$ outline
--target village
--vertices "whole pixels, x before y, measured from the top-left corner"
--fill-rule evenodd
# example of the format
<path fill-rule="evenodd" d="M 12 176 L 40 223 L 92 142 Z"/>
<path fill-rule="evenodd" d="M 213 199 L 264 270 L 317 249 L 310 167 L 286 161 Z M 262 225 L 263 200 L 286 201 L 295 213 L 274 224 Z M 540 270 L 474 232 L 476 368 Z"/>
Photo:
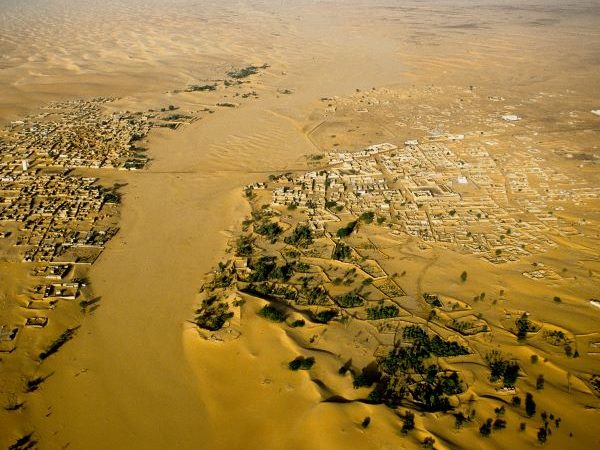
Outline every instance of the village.
<path fill-rule="evenodd" d="M 13 122 L 0 131 L 0 222 L 2 229 L 0 236 L 0 250 L 7 264 L 28 273 L 27 280 L 16 293 L 16 297 L 5 303 L 2 311 L 3 321 L 0 325 L 0 353 L 11 353 L 15 350 L 22 328 L 45 328 L 49 323 L 49 311 L 58 307 L 60 301 L 79 304 L 84 310 L 90 300 L 86 279 L 87 271 L 100 255 L 108 242 L 118 231 L 118 212 L 120 197 L 117 186 L 104 186 L 92 170 L 136 170 L 144 168 L 149 162 L 141 143 L 153 126 L 175 129 L 182 123 L 192 122 L 193 117 L 173 112 L 175 107 L 165 107 L 160 111 L 107 113 L 103 108 L 116 99 L 100 97 L 86 100 L 81 99 L 51 104 L 38 113 Z M 78 174 L 78 169 L 88 170 Z"/>
<path fill-rule="evenodd" d="M 579 336 L 544 317 L 540 311 L 563 305 L 560 296 L 529 298 L 513 285 L 532 286 L 544 279 L 553 289 L 566 275 L 538 260 L 561 245 L 561 239 L 589 237 L 589 230 L 562 213 L 568 206 L 598 199 L 595 189 L 573 177 L 544 170 L 536 150 L 525 149 L 510 160 L 473 133 L 453 134 L 437 132 L 401 143 L 379 143 L 356 150 L 339 150 L 307 156 L 311 170 L 270 175 L 268 180 L 247 185 L 244 192 L 251 209 L 226 258 L 204 279 L 194 319 L 200 337 L 221 346 L 241 338 L 251 323 L 256 327 L 278 324 L 294 344 L 292 353 L 300 354 L 286 363 L 289 371 L 308 371 L 323 399 L 336 398 L 389 406 L 408 428 L 413 413 L 396 413 L 402 404 L 450 425 L 453 416 L 455 433 L 467 422 L 477 422 L 473 406 L 497 414 L 478 425 L 481 438 L 506 427 L 505 412 L 511 407 L 512 420 L 520 420 L 519 431 L 534 426 L 530 385 L 540 360 L 574 364 L 597 355 L 597 333 L 578 341 Z M 491 284 L 477 280 L 494 273 L 494 263 L 511 277 L 511 283 Z M 597 391 L 597 376 L 580 370 L 587 399 Z M 534 381 L 536 400 L 543 401 L 544 377 L 538 374 Z M 537 429 L 539 440 L 560 427 L 560 418 L 551 431 L 547 422 Z M 424 274 L 437 264 L 437 270 L 424 283 Z M 519 121 L 518 115 L 498 119 L 507 122 Z M 522 412 L 522 396 L 528 406 Z"/>
<path fill-rule="evenodd" d="M 547 181 L 548 177 L 532 158 L 512 162 L 508 160 L 500 162 L 482 147 L 459 145 L 455 142 L 465 140 L 465 135 L 452 135 L 436 136 L 407 140 L 401 148 L 389 143 L 377 144 L 357 152 L 332 152 L 327 154 L 328 166 L 297 176 L 288 175 L 277 177 L 273 192 L 273 205 L 307 208 L 313 231 L 323 231 L 327 222 L 339 221 L 339 213 L 350 213 L 355 216 L 370 212 L 375 213 L 379 224 L 387 226 L 392 234 L 404 233 L 422 240 L 452 247 L 470 253 L 479 255 L 492 263 L 503 263 L 545 251 L 556 245 L 549 235 L 567 236 L 580 233 L 573 225 L 553 215 L 550 203 L 554 200 L 577 196 L 579 200 L 597 198 L 599 194 L 589 187 L 573 191 L 541 181 L 535 189 L 530 183 L 531 178 Z"/>
<path fill-rule="evenodd" d="M 252 212 L 229 250 L 234 254 L 208 275 L 199 293 L 201 301 L 193 321 L 201 337 L 213 342 L 229 342 L 242 336 L 242 312 L 283 326 L 306 350 L 335 348 L 335 340 L 347 342 L 349 362 L 331 374 L 346 377 L 359 400 L 396 407 L 407 399 L 425 412 L 459 411 L 456 417 L 469 415 L 474 391 L 483 398 L 517 398 L 524 393 L 523 359 L 500 353 L 497 361 L 489 359 L 491 345 L 501 333 L 510 345 L 522 345 L 526 339 L 548 345 L 567 358 L 580 358 L 572 335 L 540 320 L 523 307 L 509 304 L 504 288 L 486 292 L 467 289 L 467 265 L 450 269 L 458 292 L 445 291 L 437 285 L 422 283 L 422 275 L 438 249 L 481 259 L 487 270 L 494 264 L 512 268 L 523 258 L 534 266 L 516 274 L 530 280 L 563 280 L 556 267 L 535 261 L 536 256 L 561 247 L 561 238 L 585 237 L 591 227 L 562 212 L 567 208 L 599 199 L 594 186 L 545 165 L 541 150 L 528 144 L 510 152 L 497 151 L 498 142 L 515 147 L 524 138 L 503 135 L 503 128 L 522 121 L 518 114 L 496 114 L 489 132 L 446 132 L 441 125 L 410 139 L 392 138 L 387 142 L 343 149 L 333 145 L 327 153 L 308 155 L 301 171 L 270 175 L 268 180 L 247 185 L 244 190 Z M 143 144 L 153 127 L 173 129 L 197 119 L 171 106 L 143 112 L 113 111 L 110 97 L 51 104 L 40 113 L 13 122 L 0 132 L 0 256 L 0 268 L 21 283 L 0 303 L 0 361 L 17 363 L 16 355 L 33 355 L 33 365 L 41 363 L 75 335 L 83 316 L 100 306 L 88 279 L 89 269 L 118 231 L 120 184 L 107 185 L 101 174 L 144 169 L 150 162 Z M 289 370 L 310 370 L 317 360 L 314 356 L 299 356 L 288 363 Z M 400 255 L 398 265 L 381 244 L 406 247 L 414 266 Z M 46 378 L 34 377 L 9 389 L 32 393 Z M 479 379 L 491 381 L 482 388 L 469 380 L 470 363 L 476 363 Z M 427 351 L 414 359 L 403 352 L 426 347 Z M 409 371 L 389 370 L 388 364 L 400 361 Z M 590 336 L 589 353 L 597 354 L 598 340 Z M 341 355 L 332 351 L 330 364 L 342 364 Z M 24 405 L 15 400 L 4 408 L 16 411 Z M 423 365 L 432 358 L 445 360 L 444 365 Z M 391 380 L 398 380 L 409 390 L 400 392 Z M 495 364 L 507 369 L 494 376 Z M 503 305 L 491 312 L 487 305 Z M 378 378 L 368 378 L 373 367 Z M 416 265 L 425 266 L 418 275 Z"/>
<path fill-rule="evenodd" d="M 234 97 L 253 98 L 257 95 L 236 92 L 245 89 L 249 81 L 244 80 L 269 66 L 249 66 L 228 72 L 227 79 L 208 85 L 191 85 L 186 89 L 169 92 L 170 96 L 183 92 L 195 94 L 194 105 L 199 109 L 163 103 L 160 99 L 155 109 L 136 108 L 127 111 L 127 99 L 112 97 L 78 98 L 50 103 L 17 120 L 13 120 L 0 129 L 0 278 L 3 282 L 0 298 L 0 364 L 5 373 L 19 373 L 18 377 L 6 376 L 2 383 L 3 410 L 8 414 L 25 409 L 25 395 L 36 391 L 48 376 L 38 376 L 41 364 L 75 336 L 85 316 L 93 314 L 100 305 L 101 298 L 92 287 L 89 272 L 108 244 L 118 234 L 122 195 L 121 188 L 127 184 L 129 173 L 146 169 L 152 160 L 147 154 L 148 136 L 152 129 L 163 129 L 165 134 L 198 120 L 198 113 L 214 114 L 216 107 L 236 107 L 240 105 L 221 101 L 227 94 L 219 92 L 212 96 L 199 96 L 205 91 L 217 91 L 217 86 L 235 91 Z"/>

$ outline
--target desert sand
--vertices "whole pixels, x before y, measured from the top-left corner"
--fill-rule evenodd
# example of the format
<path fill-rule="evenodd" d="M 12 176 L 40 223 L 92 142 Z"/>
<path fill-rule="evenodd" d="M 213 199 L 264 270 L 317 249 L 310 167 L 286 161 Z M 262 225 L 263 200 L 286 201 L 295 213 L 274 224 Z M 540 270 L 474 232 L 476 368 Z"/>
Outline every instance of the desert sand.
<path fill-rule="evenodd" d="M 314 1 L 194 2 L 187 0 L 78 2 L 63 0 L 22 2 L 7 0 L 0 11 L 0 122 L 7 124 L 56 100 L 107 95 L 121 98 L 107 105 L 107 111 L 140 111 L 172 104 L 200 118 L 175 130 L 152 130 L 148 139 L 149 168 L 135 172 L 77 169 L 79 175 L 98 176 L 103 184 L 123 183 L 118 233 L 90 270 L 90 286 L 100 305 L 93 313 L 81 314 L 76 307 L 55 312 L 43 338 L 29 338 L 23 354 L 31 359 L 67 326 L 81 325 L 75 338 L 42 364 L 6 362 L 2 387 L 37 376 L 48 377 L 36 392 L 15 394 L 25 404 L 17 411 L 0 411 L 0 445 L 7 447 L 31 432 L 37 449 L 175 448 L 236 449 L 420 448 L 424 436 L 435 435 L 437 448 L 524 448 L 535 444 L 535 427 L 519 435 L 517 414 L 508 414 L 511 429 L 496 433 L 492 439 L 480 438 L 477 425 L 455 432 L 452 416 L 418 415 L 416 432 L 404 437 L 400 432 L 402 422 L 391 408 L 360 402 L 324 402 L 323 385 L 350 398 L 357 396 L 350 381 L 337 379 L 338 359 L 352 356 L 352 336 L 332 326 L 329 357 L 322 357 L 310 374 L 288 371 L 287 362 L 306 350 L 304 341 L 256 315 L 261 303 L 251 299 L 240 309 L 240 339 L 222 343 L 201 340 L 192 321 L 204 275 L 230 254 L 225 253 L 251 210 L 242 187 L 282 172 L 302 173 L 310 167 L 307 155 L 325 153 L 336 147 L 355 150 L 387 140 L 399 144 L 442 124 L 453 132 L 478 129 L 477 110 L 489 115 L 483 100 L 466 108 L 472 114 L 444 113 L 457 101 L 458 91 L 475 87 L 483 98 L 502 97 L 543 129 L 540 147 L 598 155 L 598 117 L 584 114 L 599 107 L 600 9 L 595 2 L 456 0 L 421 2 Z M 497 298 L 502 288 L 509 300 L 475 305 L 500 331 L 505 310 L 529 310 L 535 320 L 569 331 L 583 347 L 599 337 L 600 314 L 588 301 L 598 297 L 598 203 L 564 212 L 589 219 L 584 238 L 566 238 L 544 255 L 502 267 L 434 245 L 424 251 L 414 239 L 382 240 L 381 248 L 391 247 L 388 272 L 407 272 L 402 288 L 414 298 L 432 290 L 469 303 L 480 291 Z M 528 390 L 537 368 L 529 363 L 532 351 L 541 356 L 547 383 L 537 408 L 561 414 L 563 427 L 545 445 L 550 448 L 597 447 L 598 398 L 581 379 L 600 370 L 597 353 L 570 360 L 545 344 L 517 345 L 512 334 L 499 331 L 481 346 L 499 348 L 522 361 Z M 32 283 L 7 246 L 0 264 L 3 308 Z M 270 66 L 239 87 L 211 92 L 178 92 L 193 84 L 223 80 L 228 71 L 251 64 Z M 521 276 L 536 261 L 570 275 L 537 283 Z M 555 166 L 597 185 L 598 169 L 591 164 L 582 168 L 556 156 Z M 484 368 L 461 363 L 475 392 L 491 391 Z M 581 129 L 548 125 L 574 110 L 583 123 Z M 364 97 L 375 87 L 374 96 L 391 105 L 383 114 Z M 481 400 L 482 417 L 493 414 L 494 399 Z M 457 279 L 466 266 L 470 276 L 467 290 Z M 540 104 L 520 102 L 548 93 Z M 359 425 L 367 415 L 373 419 L 367 430 Z M 214 106 L 220 102 L 235 102 L 236 108 Z M 13 393 L 3 388 L 6 403 Z"/>

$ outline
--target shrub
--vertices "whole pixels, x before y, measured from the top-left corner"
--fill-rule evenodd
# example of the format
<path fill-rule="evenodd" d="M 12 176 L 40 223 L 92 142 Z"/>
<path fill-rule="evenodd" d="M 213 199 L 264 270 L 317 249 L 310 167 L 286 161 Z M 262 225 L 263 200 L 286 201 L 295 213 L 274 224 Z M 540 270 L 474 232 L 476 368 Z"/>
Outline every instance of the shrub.
<path fill-rule="evenodd" d="M 409 411 L 408 411 L 404 414 L 403 419 L 403 425 L 401 429 L 402 434 L 406 434 L 410 431 L 414 429 L 415 425 L 414 417 L 415 417 L 413 413 Z"/>
<path fill-rule="evenodd" d="M 334 298 L 335 302 L 340 306 L 344 308 L 349 308 L 361 306 L 365 303 L 364 299 L 355 291 L 350 292 Z"/>
<path fill-rule="evenodd" d="M 377 369 L 372 366 L 373 365 L 368 365 L 362 369 L 361 373 L 353 377 L 353 386 L 356 390 L 361 387 L 370 387 L 375 383 L 380 380 L 381 376 Z"/>
<path fill-rule="evenodd" d="M 206 91 L 215 91 L 216 89 L 216 84 L 209 84 L 205 85 L 190 85 L 186 90 L 187 92 Z"/>
<path fill-rule="evenodd" d="M 573 353 L 572 348 L 570 344 L 566 344 L 564 348 L 565 354 L 567 357 L 572 357 L 573 355 Z"/>
<path fill-rule="evenodd" d="M 41 377 L 35 377 L 35 378 L 28 380 L 26 384 L 26 392 L 29 393 L 36 391 L 39 387 L 45 380 L 47 378 Z"/>
<path fill-rule="evenodd" d="M 397 317 L 399 313 L 399 308 L 394 305 L 379 305 L 379 306 L 367 308 L 367 318 L 370 320 L 377 320 L 381 319 Z"/>
<path fill-rule="evenodd" d="M 250 275 L 250 281 L 255 282 L 266 281 L 270 279 L 276 279 L 286 281 L 293 275 L 293 264 L 286 264 L 282 266 L 277 266 L 276 262 L 274 257 L 263 256 L 253 263 L 250 267 L 252 271 Z"/>
<path fill-rule="evenodd" d="M 297 292 L 292 288 L 285 285 L 265 282 L 263 283 L 251 283 L 242 291 L 258 297 L 268 300 L 274 298 L 282 298 L 290 300 L 295 300 L 297 297 Z"/>
<path fill-rule="evenodd" d="M 439 298 L 439 296 L 435 294 L 424 293 L 423 296 L 424 300 L 428 303 L 433 307 L 437 307 L 439 308 L 443 307 L 443 305 Z"/>
<path fill-rule="evenodd" d="M 493 422 L 493 429 L 496 430 L 505 429 L 507 424 L 506 420 L 505 420 L 498 418 Z"/>
<path fill-rule="evenodd" d="M 119 192 L 113 191 L 108 191 L 104 196 L 104 202 L 107 203 L 112 203 L 117 204 L 121 202 L 121 195 Z"/>
<path fill-rule="evenodd" d="M 52 342 L 48 348 L 40 353 L 38 357 L 41 360 L 45 360 L 50 356 L 55 353 L 67 342 L 73 338 L 75 334 L 79 327 L 79 326 L 72 328 L 66 329 L 56 340 Z"/>
<path fill-rule="evenodd" d="M 529 320 L 527 313 L 523 313 L 521 317 L 515 321 L 517 329 L 517 336 L 518 340 L 524 340 L 526 337 L 528 332 L 533 332 L 537 330 L 537 328 L 533 322 Z"/>
<path fill-rule="evenodd" d="M 249 236 L 241 235 L 236 242 L 236 256 L 244 257 L 252 255 L 253 251 L 253 239 Z"/>
<path fill-rule="evenodd" d="M 239 69 L 228 72 L 227 75 L 232 78 L 237 79 L 241 79 L 258 73 L 259 69 L 267 68 L 268 65 L 259 66 L 250 65 L 249 66 Z"/>
<path fill-rule="evenodd" d="M 422 448 L 424 449 L 433 450 L 434 448 L 435 440 L 433 437 L 427 436 L 429 437 L 425 437 L 422 443 Z"/>
<path fill-rule="evenodd" d="M 517 380 L 519 374 L 520 368 L 519 364 L 515 362 L 509 362 L 506 367 L 503 377 L 503 385 L 506 387 L 514 387 Z"/>
<path fill-rule="evenodd" d="M 288 368 L 293 371 L 302 370 L 308 370 L 312 368 L 315 363 L 315 359 L 312 357 L 305 358 L 300 356 L 293 360 L 288 363 Z"/>
<path fill-rule="evenodd" d="M 326 290 L 323 286 L 319 285 L 307 289 L 305 293 L 306 298 L 309 305 L 325 305 L 328 301 L 328 295 Z"/>
<path fill-rule="evenodd" d="M 462 428 L 462 427 L 465 423 L 469 421 L 469 420 L 462 412 L 458 412 L 460 413 L 455 414 L 455 428 L 458 429 Z"/>
<path fill-rule="evenodd" d="M 517 362 L 505 360 L 499 351 L 493 350 L 486 355 L 485 359 L 490 369 L 490 381 L 494 382 L 502 378 L 504 387 L 513 387 L 517 380 L 520 368 L 519 364 Z"/>
<path fill-rule="evenodd" d="M 344 260 L 350 258 L 352 251 L 351 247 L 341 242 L 336 243 L 336 244 L 332 254 L 332 258 L 336 260 Z"/>
<path fill-rule="evenodd" d="M 376 389 L 369 393 L 368 398 L 369 401 L 375 404 L 379 404 L 382 403 L 382 396 L 381 392 Z"/>
<path fill-rule="evenodd" d="M 337 230 L 336 235 L 341 238 L 343 238 L 349 236 L 355 229 L 357 225 L 357 221 L 350 221 L 346 226 L 341 228 Z"/>
<path fill-rule="evenodd" d="M 308 226 L 303 224 L 298 224 L 292 233 L 292 234 L 284 239 L 285 243 L 301 247 L 307 247 L 313 243 L 313 235 L 311 230 Z"/>
<path fill-rule="evenodd" d="M 289 325 L 293 328 L 301 327 L 305 326 L 305 322 L 303 319 L 299 319 L 294 321 Z"/>
<path fill-rule="evenodd" d="M 280 311 L 276 308 L 270 305 L 266 305 L 260 309 L 258 313 L 261 317 L 265 318 L 274 322 L 283 322 L 286 317 L 285 313 Z"/>
<path fill-rule="evenodd" d="M 309 358 L 304 358 L 301 363 L 301 367 L 299 367 L 303 370 L 308 370 L 312 368 L 315 363 L 315 361 L 314 357 L 307 357 Z"/>
<path fill-rule="evenodd" d="M 293 371 L 296 371 L 300 369 L 301 365 L 301 360 L 300 358 L 296 358 L 288 363 L 288 368 Z"/>
<path fill-rule="evenodd" d="M 198 327 L 211 331 L 216 331 L 222 328 L 228 320 L 234 316 L 233 312 L 229 312 L 229 305 L 225 302 L 219 301 L 215 295 L 203 300 L 201 307 L 196 312 L 195 322 Z"/>
<path fill-rule="evenodd" d="M 493 419 L 489 418 L 481 426 L 479 430 L 481 436 L 485 437 L 489 437 L 490 436 L 492 431 Z"/>
<path fill-rule="evenodd" d="M 298 262 L 295 267 L 297 271 L 302 272 L 307 272 L 310 268 L 311 267 L 307 264 L 302 262 Z"/>
<path fill-rule="evenodd" d="M 282 227 L 278 224 L 273 222 L 264 222 L 254 228 L 254 231 L 258 234 L 266 237 L 270 239 L 275 239 L 278 235 L 282 233 L 283 231 Z"/>
<path fill-rule="evenodd" d="M 593 375 L 591 379 L 590 378 L 590 383 L 592 387 L 596 393 L 600 394 L 600 375 Z"/>
<path fill-rule="evenodd" d="M 314 316 L 315 321 L 319 323 L 326 324 L 338 315 L 338 312 L 334 310 L 326 310 L 316 313 Z"/>
<path fill-rule="evenodd" d="M 31 433 L 24 435 L 19 438 L 12 444 L 8 448 L 8 450 L 25 450 L 33 448 L 37 448 L 37 441 L 33 439 L 33 431 Z"/>
<path fill-rule="evenodd" d="M 368 224 L 372 223 L 374 219 L 375 215 L 374 212 L 365 212 L 360 215 L 359 219 L 364 222 Z"/>
<path fill-rule="evenodd" d="M 538 390 L 542 390 L 544 387 L 545 382 L 543 374 L 539 374 L 536 380 L 536 389 Z"/>
<path fill-rule="evenodd" d="M 387 355 L 378 359 L 378 366 L 383 374 L 376 389 L 383 403 L 391 407 L 398 406 L 407 395 L 411 396 L 414 403 L 421 406 L 425 411 L 448 411 L 451 407 L 448 396 L 460 393 L 464 390 L 461 380 L 456 372 L 442 370 L 435 364 L 427 366 L 425 362 L 433 353 L 433 341 L 420 326 L 408 326 L 403 331 L 403 340 L 399 340 L 397 344 Z M 436 353 L 441 354 L 462 354 L 469 353 L 467 349 L 455 343 L 445 341 L 438 337 L 440 343 L 436 344 Z M 422 375 L 416 381 L 414 374 Z"/>
<path fill-rule="evenodd" d="M 527 393 L 526 396 L 525 402 L 525 406 L 526 414 L 530 417 L 534 416 L 536 412 L 536 404 L 531 393 Z"/>

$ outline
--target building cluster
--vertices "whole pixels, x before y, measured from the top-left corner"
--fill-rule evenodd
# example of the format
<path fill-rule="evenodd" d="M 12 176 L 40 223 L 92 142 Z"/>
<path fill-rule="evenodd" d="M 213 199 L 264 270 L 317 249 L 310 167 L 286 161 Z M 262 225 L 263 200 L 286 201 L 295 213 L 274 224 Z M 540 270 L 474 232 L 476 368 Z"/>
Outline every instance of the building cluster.
<path fill-rule="evenodd" d="M 107 115 L 101 110 L 104 104 L 113 100 L 108 98 L 98 98 L 91 100 L 77 100 L 51 104 L 41 113 L 12 123 L 8 129 L 7 139 L 0 141 L 0 148 L 3 158 L 0 168 L 5 175 L 10 176 L 11 165 L 29 170 L 53 168 L 76 168 L 80 167 L 138 169 L 147 162 L 142 150 L 136 146 L 136 142 L 145 137 L 152 125 L 150 114 L 122 112 Z"/>
<path fill-rule="evenodd" d="M 92 263 L 116 231 L 115 208 L 119 198 L 117 193 L 98 184 L 96 178 L 74 175 L 70 169 L 85 168 L 140 169 L 149 162 L 140 143 L 153 126 L 172 126 L 194 118 L 174 112 L 176 107 L 164 108 L 160 111 L 106 113 L 105 108 L 114 98 L 95 98 L 90 100 L 75 100 L 51 104 L 40 113 L 12 123 L 0 133 L 0 221 L 3 239 L 9 236 L 11 227 L 17 231 L 15 243 L 24 262 L 53 263 Z"/>
<path fill-rule="evenodd" d="M 104 109 L 112 99 L 98 98 L 90 100 L 77 100 L 49 105 L 43 112 L 12 123 L 0 131 L 0 248 L 6 261 L 26 263 L 35 281 L 34 287 L 23 294 L 26 298 L 28 308 L 33 311 L 52 309 L 59 300 L 73 300 L 79 298 L 86 267 L 97 259 L 107 243 L 117 232 L 117 206 L 120 196 L 114 189 L 101 186 L 95 177 L 83 176 L 71 170 L 76 168 L 97 169 L 140 169 L 148 162 L 139 141 L 145 137 L 153 126 L 176 123 L 173 112 L 123 113 L 106 113 Z M 0 351 L 12 351 L 22 325 L 14 326 L 2 326 Z M 42 328 L 48 323 L 48 316 L 28 313 L 24 320 L 23 326 Z M 0 310 L 8 318 L 11 310 Z"/>
<path fill-rule="evenodd" d="M 52 174 L 30 174 L 26 172 L 17 173 L 13 171 L 10 177 L 4 177 L 0 182 L 0 223 L 7 225 L 13 224 L 18 230 L 15 242 L 25 262 L 49 262 L 58 261 L 78 263 L 83 262 L 91 263 L 99 254 L 108 240 L 117 232 L 114 223 L 116 194 L 96 184 L 95 178 L 73 176 L 63 171 Z"/>
<path fill-rule="evenodd" d="M 436 136 L 425 141 L 409 140 L 400 148 L 390 144 L 379 144 L 357 152 L 329 153 L 329 167 L 297 176 L 288 175 L 277 178 L 272 197 L 273 204 L 307 208 L 312 228 L 320 231 L 328 221 L 339 221 L 339 213 L 350 213 L 355 216 L 368 212 L 375 213 L 378 223 L 388 227 L 393 234 L 407 234 L 428 241 L 451 245 L 471 253 L 478 254 L 494 263 L 513 261 L 525 256 L 542 252 L 556 245 L 547 235 L 554 233 L 562 235 L 579 234 L 579 230 L 555 215 L 550 204 L 557 199 L 564 201 L 581 194 L 580 199 L 598 198 L 598 193 L 582 186 L 575 190 L 573 185 L 560 186 L 557 182 L 571 182 L 560 177 L 553 178 L 556 183 L 548 184 L 548 174 L 538 165 L 534 154 L 524 154 L 522 158 L 500 160 L 493 158 L 483 146 L 454 145 L 455 141 L 462 141 L 463 136 L 458 139 L 442 139 Z"/>
<path fill-rule="evenodd" d="M 2 173 L 9 176 L 12 169 L 21 167 L 25 170 L 67 168 L 113 168 L 129 170 L 142 169 L 148 161 L 144 148 L 138 145 L 153 127 L 164 127 L 175 129 L 181 124 L 193 121 L 194 117 L 177 112 L 175 107 L 163 108 L 159 111 L 151 110 L 144 112 L 115 112 L 108 114 L 104 111 L 104 106 L 116 99 L 100 97 L 89 100 L 81 99 L 49 104 L 42 113 L 28 116 L 22 120 L 13 121 L 5 131 L 5 139 L 0 140 L 0 151 L 2 155 L 0 166 Z"/>

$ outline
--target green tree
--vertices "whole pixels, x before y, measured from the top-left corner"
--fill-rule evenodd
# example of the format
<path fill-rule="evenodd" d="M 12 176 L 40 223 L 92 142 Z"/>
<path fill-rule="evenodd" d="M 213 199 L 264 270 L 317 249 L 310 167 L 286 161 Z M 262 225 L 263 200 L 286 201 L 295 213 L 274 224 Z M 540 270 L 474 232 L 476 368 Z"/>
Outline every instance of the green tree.
<path fill-rule="evenodd" d="M 248 256 L 252 255 L 253 251 L 253 239 L 249 236 L 241 235 L 236 242 L 236 256 Z"/>
<path fill-rule="evenodd" d="M 274 307 L 269 305 L 266 305 L 258 311 L 258 315 L 274 322 L 283 322 L 287 316 L 285 314 Z"/>
<path fill-rule="evenodd" d="M 464 424 L 469 420 L 462 412 L 458 412 L 460 413 L 455 414 L 455 428 L 457 429 L 461 429 Z"/>
<path fill-rule="evenodd" d="M 493 419 L 489 418 L 481 425 L 481 426 L 479 430 L 481 436 L 485 437 L 489 437 L 490 436 L 492 431 Z"/>
<path fill-rule="evenodd" d="M 367 429 L 370 424 L 371 420 L 372 419 L 368 416 L 364 418 L 361 424 L 362 428 L 363 428 Z"/>
<path fill-rule="evenodd" d="M 506 420 L 500 418 L 496 418 L 493 423 L 493 429 L 496 430 L 505 429 L 507 424 Z"/>
<path fill-rule="evenodd" d="M 311 229 L 307 225 L 303 224 L 298 224 L 290 236 L 288 236 L 284 239 L 285 243 L 301 247 L 307 247 L 313 243 L 313 235 Z"/>
<path fill-rule="evenodd" d="M 279 224 L 272 222 L 264 222 L 254 227 L 256 233 L 266 237 L 272 240 L 276 239 L 277 236 L 283 232 L 283 228 Z"/>
<path fill-rule="evenodd" d="M 565 345 L 564 350 L 567 357 L 571 357 L 573 354 L 572 348 L 570 344 L 566 344 L 568 345 Z"/>
<path fill-rule="evenodd" d="M 424 449 L 433 450 L 434 448 L 435 440 L 433 437 L 429 436 L 427 437 L 425 437 L 423 442 L 422 443 L 422 448 Z"/>
<path fill-rule="evenodd" d="M 526 414 L 530 417 L 532 417 L 536 412 L 536 403 L 533 398 L 533 396 L 531 393 L 527 393 L 526 396 L 525 402 L 525 406 Z"/>
<path fill-rule="evenodd" d="M 352 251 L 351 247 L 342 242 L 338 242 L 335 246 L 335 247 L 332 254 L 332 258 L 336 260 L 340 260 L 341 261 L 347 259 L 352 255 Z"/>
<path fill-rule="evenodd" d="M 347 237 L 348 236 L 354 231 L 357 225 L 357 221 L 350 221 L 346 226 L 341 228 L 337 230 L 336 235 L 341 238 Z"/>
<path fill-rule="evenodd" d="M 407 411 L 403 417 L 403 425 L 401 429 L 402 434 L 406 434 L 410 431 L 414 429 L 415 425 L 414 417 L 415 417 L 413 413 L 409 411 Z"/>
<path fill-rule="evenodd" d="M 542 390 L 544 387 L 545 382 L 543 374 L 539 374 L 536 380 L 536 389 L 538 390 Z"/>
<path fill-rule="evenodd" d="M 375 215 L 374 212 L 365 212 L 360 215 L 360 220 L 368 224 L 372 223 L 374 219 Z"/>
<path fill-rule="evenodd" d="M 288 368 L 293 371 L 296 371 L 300 369 L 301 365 L 301 360 L 300 358 L 296 358 L 288 363 Z"/>

